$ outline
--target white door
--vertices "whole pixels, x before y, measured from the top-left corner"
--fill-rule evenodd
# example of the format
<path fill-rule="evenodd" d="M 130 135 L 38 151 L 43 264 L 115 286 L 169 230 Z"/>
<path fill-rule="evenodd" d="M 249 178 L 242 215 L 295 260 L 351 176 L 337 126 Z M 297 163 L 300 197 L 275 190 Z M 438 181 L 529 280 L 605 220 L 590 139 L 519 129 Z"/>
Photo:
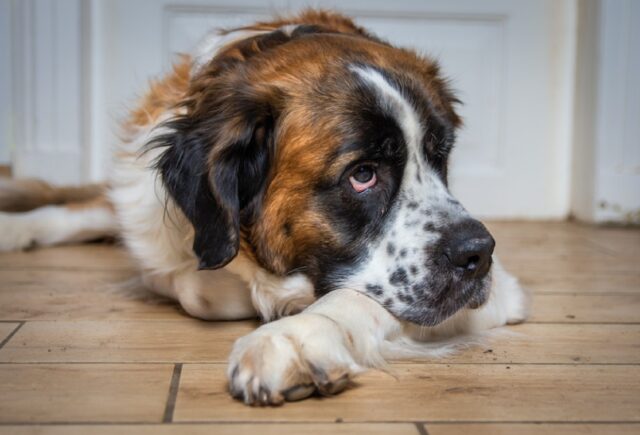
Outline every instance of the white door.
<path fill-rule="evenodd" d="M 493 217 L 558 217 L 567 212 L 569 151 L 565 133 L 570 127 L 570 93 L 563 88 L 570 84 L 571 41 L 567 39 L 570 14 L 564 1 L 513 0 L 475 1 L 428 1 L 389 0 L 349 1 L 322 2 L 323 7 L 335 7 L 355 17 L 357 21 L 395 44 L 413 47 L 438 58 L 465 105 L 459 110 L 466 121 L 453 155 L 451 173 L 452 189 L 473 213 Z M 95 2 L 94 18 L 99 20 L 95 34 L 100 77 L 95 89 L 100 93 L 95 109 L 108 108 L 100 121 L 102 132 L 110 131 L 113 118 L 121 117 L 123 108 L 143 89 L 149 77 L 167 70 L 176 52 L 189 50 L 208 29 L 218 26 L 234 26 L 268 16 L 286 2 L 275 1 L 267 8 L 262 2 L 249 0 L 219 1 L 176 0 L 111 0 Z M 305 5 L 308 1 L 287 1 L 285 10 L 294 10 Z M 97 153 L 95 162 L 100 163 L 106 158 Z M 108 143 L 106 139 L 99 148 L 106 152 Z"/>
<path fill-rule="evenodd" d="M 574 41 L 575 3 L 571 0 L 554 1 L 528 0 L 449 0 L 443 1 L 397 0 L 321 1 L 321 7 L 338 9 L 356 18 L 357 22 L 397 45 L 410 46 L 439 59 L 464 105 L 459 109 L 466 122 L 453 153 L 451 172 L 452 190 L 473 213 L 487 217 L 561 218 L 568 213 Z M 93 0 L 85 4 L 79 0 L 64 0 L 54 5 L 78 4 L 82 9 L 82 35 L 90 37 L 82 42 L 82 56 L 84 104 L 75 117 L 83 129 L 82 142 L 90 148 L 79 154 L 87 161 L 87 177 L 101 179 L 109 162 L 109 149 L 117 137 L 117 120 L 124 117 L 127 109 L 143 91 L 149 79 L 167 70 L 176 52 L 189 51 L 202 35 L 212 27 L 235 26 L 282 11 L 295 11 L 309 4 L 308 0 L 274 0 L 267 2 L 256 0 Z M 14 3 L 39 5 L 35 0 L 25 0 Z M 55 43 L 56 39 L 36 38 L 44 43 Z M 54 107 L 63 110 L 66 106 L 62 103 Z"/>

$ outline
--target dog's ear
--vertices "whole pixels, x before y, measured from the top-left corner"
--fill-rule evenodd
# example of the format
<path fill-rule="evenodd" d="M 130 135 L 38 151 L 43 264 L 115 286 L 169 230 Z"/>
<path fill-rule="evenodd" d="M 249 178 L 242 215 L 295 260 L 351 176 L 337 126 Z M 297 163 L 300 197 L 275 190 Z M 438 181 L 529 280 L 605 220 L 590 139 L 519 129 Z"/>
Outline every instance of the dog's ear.
<path fill-rule="evenodd" d="M 267 179 L 271 157 L 274 150 L 274 131 L 284 94 L 275 87 L 251 78 L 249 73 L 251 61 L 256 55 L 281 45 L 295 38 L 326 31 L 320 26 L 301 26 L 291 33 L 279 29 L 274 29 L 227 46 L 191 79 L 188 95 L 181 105 L 184 113 L 162 125 L 170 132 L 151 140 L 150 147 L 167 147 L 156 165 L 167 191 L 193 225 L 195 232 L 193 249 L 199 259 L 201 269 L 216 269 L 224 266 L 237 255 L 240 242 L 240 226 L 251 221 L 258 207 Z"/>
<path fill-rule="evenodd" d="M 250 219 L 265 186 L 273 147 L 273 134 L 275 118 L 270 99 L 273 95 L 259 95 L 247 86 L 222 84 L 208 87 L 206 96 L 201 96 L 196 107 L 187 108 L 187 113 L 171 120 L 162 125 L 170 132 L 154 139 L 151 146 L 167 147 L 156 163 L 164 185 L 174 201 L 193 225 L 195 231 L 193 249 L 199 260 L 199 269 L 216 269 L 224 266 L 236 256 L 239 248 L 241 218 Z"/>

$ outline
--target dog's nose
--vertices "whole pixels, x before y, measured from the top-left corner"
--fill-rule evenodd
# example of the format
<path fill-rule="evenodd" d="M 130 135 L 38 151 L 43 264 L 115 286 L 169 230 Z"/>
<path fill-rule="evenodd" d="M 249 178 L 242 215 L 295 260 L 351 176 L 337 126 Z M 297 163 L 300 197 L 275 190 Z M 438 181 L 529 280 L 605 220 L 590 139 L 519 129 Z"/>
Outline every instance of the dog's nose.
<path fill-rule="evenodd" d="M 476 277 L 482 277 L 487 273 L 491 264 L 491 258 L 495 245 L 495 241 L 483 224 L 474 219 L 469 219 L 456 224 L 450 231 L 451 236 L 449 241 L 445 247 L 445 254 L 452 265 L 468 273 L 472 273 Z"/>

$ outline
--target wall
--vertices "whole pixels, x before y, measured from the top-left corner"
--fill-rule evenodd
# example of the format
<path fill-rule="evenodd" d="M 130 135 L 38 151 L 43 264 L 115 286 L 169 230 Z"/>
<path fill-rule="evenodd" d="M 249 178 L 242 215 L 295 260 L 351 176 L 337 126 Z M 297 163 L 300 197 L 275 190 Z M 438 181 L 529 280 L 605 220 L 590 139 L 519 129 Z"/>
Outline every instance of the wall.
<path fill-rule="evenodd" d="M 82 64 L 82 0 L 21 0 L 11 2 L 12 76 L 12 140 L 15 145 L 13 152 L 13 169 L 17 176 L 34 176 L 62 183 L 78 183 L 87 179 L 87 174 L 84 156 L 90 149 L 84 139 L 83 80 L 89 78 L 83 73 Z"/>
<path fill-rule="evenodd" d="M 347 0 L 323 2 L 323 6 L 337 6 L 382 36 L 401 45 L 412 46 L 439 59 L 465 104 L 460 110 L 466 121 L 453 155 L 452 188 L 473 213 L 492 218 L 565 218 L 570 212 L 585 220 L 624 220 L 640 207 L 638 124 L 637 96 L 640 46 L 637 27 L 639 2 L 599 0 L 499 0 L 473 1 Z M 86 0 L 17 0 L 2 3 L 4 9 L 11 3 L 11 45 L 3 37 L 1 74 L 13 76 L 0 89 L 2 95 L 3 125 L 0 146 L 0 165 L 9 145 L 15 145 L 12 162 L 18 176 L 36 176 L 63 183 L 102 179 L 108 171 L 110 148 L 117 139 L 117 124 L 150 78 L 167 70 L 175 52 L 189 49 L 207 29 L 213 26 L 237 25 L 280 9 L 297 9 L 308 1 L 203 0 Z M 6 68 L 7 46 L 12 47 L 11 68 Z M 7 110 L 4 94 L 12 93 L 11 110 Z"/>
<path fill-rule="evenodd" d="M 12 96 L 11 49 L 12 44 L 11 35 L 11 3 L 4 1 L 0 3 L 0 165 L 7 165 L 11 163 L 12 133 Z"/>
<path fill-rule="evenodd" d="M 573 156 L 572 211 L 574 216 L 582 220 L 602 222 L 640 223 L 640 2 L 629 0 L 589 0 L 580 3 L 579 16 L 579 43 L 577 53 L 577 62 Z"/>

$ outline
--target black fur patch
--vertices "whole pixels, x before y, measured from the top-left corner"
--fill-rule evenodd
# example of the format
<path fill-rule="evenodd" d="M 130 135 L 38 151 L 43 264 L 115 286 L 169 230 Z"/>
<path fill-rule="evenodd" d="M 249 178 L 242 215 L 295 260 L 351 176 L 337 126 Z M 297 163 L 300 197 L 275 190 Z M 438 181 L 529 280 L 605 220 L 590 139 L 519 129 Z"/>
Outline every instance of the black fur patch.
<path fill-rule="evenodd" d="M 390 242 L 387 245 L 387 253 L 391 256 L 395 253 L 395 249 L 396 249 L 394 244 Z"/>
<path fill-rule="evenodd" d="M 405 269 L 403 268 L 397 268 L 392 274 L 389 279 L 389 283 L 395 286 L 405 286 L 409 283 L 407 274 Z"/>
<path fill-rule="evenodd" d="M 430 222 L 428 222 L 423 225 L 423 230 L 426 232 L 432 232 L 436 231 L 436 228 L 434 224 Z"/>
<path fill-rule="evenodd" d="M 381 296 L 383 294 L 383 290 L 382 286 L 378 285 L 367 284 L 365 288 L 366 288 L 367 291 L 377 296 Z"/>

